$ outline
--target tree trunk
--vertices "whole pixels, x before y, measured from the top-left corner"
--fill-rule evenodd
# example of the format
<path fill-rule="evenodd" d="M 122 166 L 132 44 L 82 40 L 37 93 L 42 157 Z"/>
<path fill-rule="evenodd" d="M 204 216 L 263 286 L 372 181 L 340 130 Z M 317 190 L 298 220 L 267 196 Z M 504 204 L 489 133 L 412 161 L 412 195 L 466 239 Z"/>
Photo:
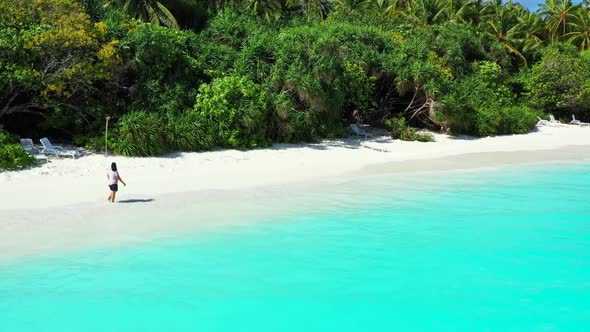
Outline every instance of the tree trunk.
<path fill-rule="evenodd" d="M 34 103 L 26 103 L 24 104 L 19 104 L 11 106 L 7 103 L 1 111 L 0 109 L 0 121 L 4 117 L 11 114 L 19 113 L 23 113 L 34 114 L 42 117 L 47 118 L 43 112 L 41 111 L 47 109 L 41 106 Z M 32 111 L 33 108 L 40 110 L 38 111 Z"/>

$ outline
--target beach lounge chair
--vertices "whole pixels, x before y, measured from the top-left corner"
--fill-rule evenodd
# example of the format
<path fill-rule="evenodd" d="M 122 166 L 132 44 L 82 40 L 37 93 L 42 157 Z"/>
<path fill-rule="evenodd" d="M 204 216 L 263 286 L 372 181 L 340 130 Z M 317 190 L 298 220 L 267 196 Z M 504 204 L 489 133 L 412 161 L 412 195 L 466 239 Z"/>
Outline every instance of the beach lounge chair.
<path fill-rule="evenodd" d="M 350 124 L 350 129 L 351 133 L 356 135 L 357 136 L 364 136 L 365 138 L 372 137 L 372 135 L 368 134 L 365 130 L 361 129 L 357 124 Z"/>
<path fill-rule="evenodd" d="M 590 126 L 590 123 L 581 122 L 581 121 L 576 119 L 575 117 L 576 116 L 572 114 L 572 119 L 573 119 L 570 123 L 570 124 L 582 126 Z"/>
<path fill-rule="evenodd" d="M 48 157 L 43 154 L 35 147 L 32 139 L 20 139 L 20 143 L 23 149 L 33 156 L 37 161 L 41 161 L 48 162 Z"/>
<path fill-rule="evenodd" d="M 74 158 L 74 159 L 78 157 L 78 152 L 73 150 L 67 150 L 60 146 L 55 146 L 46 138 L 42 138 L 40 141 L 44 148 L 41 152 L 47 154 L 53 154 L 58 157 L 69 157 L 67 156 Z"/>
<path fill-rule="evenodd" d="M 555 126 L 557 125 L 547 120 L 542 119 L 539 117 L 537 117 L 539 121 L 538 121 L 536 125 L 539 126 Z"/>
<path fill-rule="evenodd" d="M 552 114 L 548 115 L 550 116 L 550 120 L 549 122 L 557 126 L 561 126 L 563 124 L 560 121 L 556 120 L 554 116 Z"/>

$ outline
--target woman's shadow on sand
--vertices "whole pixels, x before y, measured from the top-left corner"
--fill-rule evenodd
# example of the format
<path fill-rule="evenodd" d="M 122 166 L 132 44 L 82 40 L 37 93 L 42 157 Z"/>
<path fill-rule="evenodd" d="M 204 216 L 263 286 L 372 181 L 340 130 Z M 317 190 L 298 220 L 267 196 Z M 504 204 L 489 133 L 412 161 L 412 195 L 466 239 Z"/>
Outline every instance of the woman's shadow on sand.
<path fill-rule="evenodd" d="M 129 199 L 116 201 L 119 203 L 126 203 L 124 204 L 131 203 L 146 203 L 154 201 L 154 199 L 150 199 L 152 198 L 148 199 Z"/>

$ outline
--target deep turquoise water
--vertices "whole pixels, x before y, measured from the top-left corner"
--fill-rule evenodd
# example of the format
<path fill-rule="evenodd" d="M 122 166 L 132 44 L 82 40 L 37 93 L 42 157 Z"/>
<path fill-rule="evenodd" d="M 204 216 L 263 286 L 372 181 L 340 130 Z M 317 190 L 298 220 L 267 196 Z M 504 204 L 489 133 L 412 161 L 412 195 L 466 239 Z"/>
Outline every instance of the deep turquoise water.
<path fill-rule="evenodd" d="M 467 174 L 449 173 L 410 177 L 403 181 L 388 177 L 359 180 L 311 195 L 313 201 L 325 208 L 319 210 L 304 206 L 295 215 L 217 230 L 152 241 L 139 245 L 71 252 L 53 257 L 0 264 L 0 331 L 406 331 L 589 331 L 590 324 L 590 164 L 513 168 Z"/>

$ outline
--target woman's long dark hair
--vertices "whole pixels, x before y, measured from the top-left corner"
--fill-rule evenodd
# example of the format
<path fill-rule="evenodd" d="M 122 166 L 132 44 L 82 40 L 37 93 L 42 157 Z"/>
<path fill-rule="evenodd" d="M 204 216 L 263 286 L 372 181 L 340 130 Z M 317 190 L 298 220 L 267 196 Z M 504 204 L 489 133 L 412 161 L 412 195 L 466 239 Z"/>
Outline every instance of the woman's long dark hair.
<path fill-rule="evenodd" d="M 117 170 L 117 166 L 115 162 L 112 162 L 111 167 L 112 171 L 116 172 Z"/>

